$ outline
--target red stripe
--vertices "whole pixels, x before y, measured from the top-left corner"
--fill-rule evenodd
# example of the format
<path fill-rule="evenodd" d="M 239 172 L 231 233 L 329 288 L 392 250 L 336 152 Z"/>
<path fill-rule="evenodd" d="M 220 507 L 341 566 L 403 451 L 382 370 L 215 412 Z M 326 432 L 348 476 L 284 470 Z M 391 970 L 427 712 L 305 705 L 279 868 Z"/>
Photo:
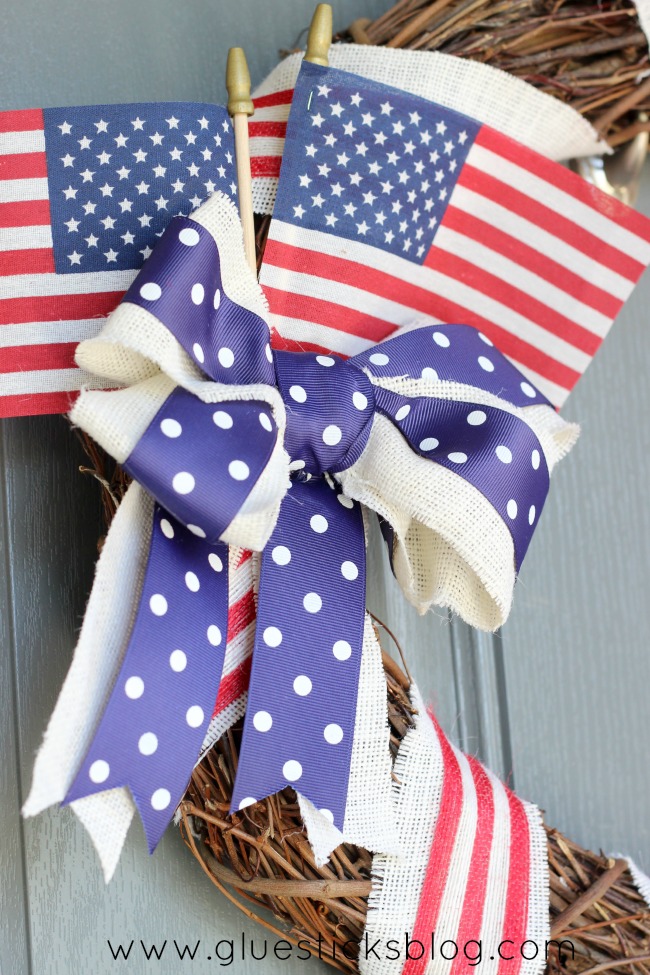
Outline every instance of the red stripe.
<path fill-rule="evenodd" d="M 530 196 L 466 163 L 459 177 L 458 185 L 468 188 L 509 210 L 606 267 L 635 283 L 644 269 L 644 265 L 583 228 L 578 224 Z"/>
<path fill-rule="evenodd" d="M 621 307 L 620 300 L 595 284 L 587 281 L 564 266 L 494 226 L 490 223 L 450 205 L 444 215 L 443 226 L 473 240 L 537 275 L 557 288 L 566 292 L 600 313 L 614 319 Z"/>
<path fill-rule="evenodd" d="M 395 331 L 395 326 L 381 319 L 350 311 L 350 320 L 341 320 L 341 306 L 321 299 L 306 297 L 298 294 L 289 296 L 288 304 L 285 300 L 285 293 L 267 286 L 263 288 L 272 314 L 284 314 L 292 318 L 322 325 L 375 342 L 379 341 Z"/>
<path fill-rule="evenodd" d="M 0 251 L 0 276 L 7 276 L 27 274 L 54 273 L 55 269 L 54 257 L 52 248 L 35 248 L 7 251 Z"/>
<path fill-rule="evenodd" d="M 253 103 L 256 110 L 259 109 L 281 105 L 290 104 L 293 96 L 293 89 L 286 89 L 281 91 L 276 92 L 266 95 L 253 98 Z"/>
<path fill-rule="evenodd" d="M 249 124 L 249 137 L 266 137 L 285 138 L 287 126 L 287 121 L 251 121 Z"/>
<path fill-rule="evenodd" d="M 497 324 L 441 296 L 375 269 L 350 261 L 269 240 L 265 254 L 265 263 L 291 270 L 302 268 L 317 267 L 321 278 L 357 286 L 362 283 L 364 290 L 379 297 L 398 302 L 441 321 L 471 324 L 481 329 L 497 346 L 502 352 L 524 367 L 532 370 L 567 390 L 571 389 L 580 377 L 579 373 L 502 328 Z M 363 334 L 365 315 L 341 305 L 332 305 L 337 313 L 324 324 L 355 334 Z M 277 304 L 273 311 L 291 317 L 293 297 L 279 292 L 283 299 L 282 311 Z M 317 317 L 311 319 L 306 308 L 306 321 L 318 321 Z M 317 315 L 320 309 L 316 303 L 313 309 Z"/>
<path fill-rule="evenodd" d="M 485 126 L 479 130 L 476 143 L 490 150 L 578 199 L 585 204 L 650 243 L 650 221 L 631 207 L 626 206 L 617 199 L 603 192 L 573 172 L 529 148 L 492 129 Z"/>
<path fill-rule="evenodd" d="M 46 177 L 47 173 L 46 156 L 44 152 L 34 152 L 30 153 L 23 153 L 0 155 L 0 179 L 5 180 L 24 179 Z"/>
<path fill-rule="evenodd" d="M 41 109 L 31 109 L 29 110 L 5 111 L 0 113 L 0 133 L 16 132 L 34 130 L 44 130 L 43 113 Z"/>
<path fill-rule="evenodd" d="M 480 939 L 484 911 L 486 904 L 486 894 L 491 852 L 494 833 L 494 801 L 492 785 L 486 771 L 475 758 L 467 756 L 474 781 L 477 798 L 477 824 L 469 872 L 469 878 L 465 894 L 458 932 L 454 940 L 459 946 Z M 450 975 L 467 975 L 467 958 L 459 951 L 452 965 Z"/>
<path fill-rule="evenodd" d="M 490 272 L 484 271 L 474 263 L 440 249 L 434 243 L 425 260 L 425 265 L 455 280 L 460 281 L 492 299 L 497 301 L 552 334 L 557 336 L 588 355 L 593 356 L 601 344 L 602 339 L 542 302 Z"/>
<path fill-rule="evenodd" d="M 34 394 L 24 394 L 8 396 L 0 396 L 0 418 L 66 413 L 70 410 L 78 395 L 77 391 L 69 392 L 61 392 Z"/>
<path fill-rule="evenodd" d="M 239 569 L 248 561 L 252 558 L 252 551 L 243 549 L 241 553 L 237 564 L 236 568 Z"/>
<path fill-rule="evenodd" d="M 252 178 L 269 177 L 279 177 L 282 158 L 280 154 L 276 156 L 251 156 L 251 170 Z"/>
<path fill-rule="evenodd" d="M 247 690 L 249 683 L 252 659 L 251 655 L 243 661 L 232 671 L 221 680 L 214 710 L 211 718 L 213 718 L 240 697 Z"/>
<path fill-rule="evenodd" d="M 103 292 L 97 293 L 4 299 L 0 300 L 0 325 L 65 320 L 77 320 L 106 317 L 117 305 L 125 292 Z"/>
<path fill-rule="evenodd" d="M 254 595 L 252 588 L 237 601 L 229 607 L 228 618 L 228 627 L 227 642 L 229 643 L 243 632 L 243 630 L 253 622 L 256 616 L 256 609 Z"/>
<path fill-rule="evenodd" d="M 17 227 L 50 225 L 50 213 L 49 200 L 30 200 L 5 203 L 0 203 L 0 227 L 6 228 Z"/>
<path fill-rule="evenodd" d="M 76 368 L 74 353 L 78 344 L 76 341 L 69 343 L 55 343 L 5 347 L 0 352 L 0 375 L 10 373 L 43 370 Z"/>
<path fill-rule="evenodd" d="M 512 960 L 500 960 L 498 975 L 518 975 L 522 962 L 520 947 L 526 939 L 529 904 L 530 874 L 530 842 L 528 821 L 522 802 L 511 792 L 507 789 L 511 832 L 508 883 L 503 931 L 503 942 L 512 942 L 504 947 L 504 954 L 513 955 Z"/>
<path fill-rule="evenodd" d="M 463 786 L 460 765 L 453 749 L 434 717 L 430 715 L 439 739 L 442 755 L 444 772 L 439 812 L 435 827 L 425 876 L 411 939 L 418 940 L 426 946 L 430 945 L 432 933 L 436 930 L 439 919 L 441 905 L 449 872 L 463 805 Z M 421 959 L 407 959 L 402 970 L 402 975 L 423 975 L 427 967 L 428 953 L 425 947 Z"/>

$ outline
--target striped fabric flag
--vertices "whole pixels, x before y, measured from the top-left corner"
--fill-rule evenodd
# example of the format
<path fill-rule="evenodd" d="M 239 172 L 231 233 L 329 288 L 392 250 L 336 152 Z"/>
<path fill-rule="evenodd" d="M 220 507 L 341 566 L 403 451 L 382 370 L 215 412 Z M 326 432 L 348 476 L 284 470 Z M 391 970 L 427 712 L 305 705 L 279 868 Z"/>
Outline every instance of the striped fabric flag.
<path fill-rule="evenodd" d="M 106 315 L 116 306 L 172 215 L 188 214 L 216 189 L 236 197 L 233 133 L 225 107 L 190 103 L 159 103 L 0 112 L 0 417 L 66 411 L 82 383 L 94 383 L 74 363 L 75 344 L 98 333 Z"/>
<path fill-rule="evenodd" d="M 431 714 L 426 711 L 416 687 L 411 692 L 418 715 L 416 727 L 408 733 L 400 747 L 393 772 L 402 857 L 374 856 L 373 865 L 374 880 L 358 964 L 363 975 L 465 975 L 476 966 L 485 975 L 536 975 L 545 968 L 545 944 L 549 936 L 548 874 L 546 836 L 538 808 L 521 800 L 475 759 L 465 755 L 451 744 Z"/>
<path fill-rule="evenodd" d="M 276 329 L 287 347 L 323 348 L 351 356 L 422 315 L 444 323 L 466 323 L 479 327 L 559 407 L 597 350 L 617 314 L 650 259 L 650 221 L 560 166 L 487 126 L 431 102 L 339 70 L 303 63 L 294 93 L 277 196 L 261 278 Z"/>

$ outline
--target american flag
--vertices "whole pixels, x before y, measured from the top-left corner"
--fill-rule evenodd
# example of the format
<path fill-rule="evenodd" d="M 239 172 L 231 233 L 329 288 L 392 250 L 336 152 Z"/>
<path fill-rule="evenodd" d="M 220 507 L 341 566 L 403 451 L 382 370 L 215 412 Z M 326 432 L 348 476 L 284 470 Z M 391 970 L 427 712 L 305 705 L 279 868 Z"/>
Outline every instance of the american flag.
<path fill-rule="evenodd" d="M 226 108 L 200 103 L 157 103 L 0 112 L 0 416 L 66 412 L 82 383 L 96 386 L 99 381 L 76 368 L 74 361 L 75 344 L 98 333 L 106 315 L 114 309 L 172 216 L 189 213 L 217 189 L 236 199 L 234 140 Z"/>
<path fill-rule="evenodd" d="M 424 314 L 441 323 L 455 322 L 476 325 L 527 375 L 554 404 L 560 407 L 596 351 L 650 258 L 650 221 L 595 188 L 571 172 L 487 126 L 431 102 L 339 70 L 303 63 L 293 97 L 276 202 L 260 280 L 269 300 L 273 324 L 287 348 L 324 348 L 351 356 Z"/>

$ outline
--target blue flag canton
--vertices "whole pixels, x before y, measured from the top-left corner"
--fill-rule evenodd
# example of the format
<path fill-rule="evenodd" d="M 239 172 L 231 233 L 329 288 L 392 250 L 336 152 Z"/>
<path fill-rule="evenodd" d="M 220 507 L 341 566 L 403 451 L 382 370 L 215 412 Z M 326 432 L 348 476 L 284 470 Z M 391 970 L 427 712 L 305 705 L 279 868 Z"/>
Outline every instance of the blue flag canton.
<path fill-rule="evenodd" d="M 212 193 L 220 189 L 234 200 L 237 192 L 234 141 L 230 120 L 225 108 L 205 104 L 183 103 L 132 104 L 44 110 L 44 121 L 52 231 L 56 272 L 71 273 L 139 269 L 172 217 L 179 214 L 187 216 Z"/>
<path fill-rule="evenodd" d="M 439 227 L 461 171 L 480 126 L 478 122 L 418 97 L 336 70 L 303 63 L 293 99 L 278 196 L 273 216 L 292 224 L 365 243 L 419 264 L 423 262 Z"/>

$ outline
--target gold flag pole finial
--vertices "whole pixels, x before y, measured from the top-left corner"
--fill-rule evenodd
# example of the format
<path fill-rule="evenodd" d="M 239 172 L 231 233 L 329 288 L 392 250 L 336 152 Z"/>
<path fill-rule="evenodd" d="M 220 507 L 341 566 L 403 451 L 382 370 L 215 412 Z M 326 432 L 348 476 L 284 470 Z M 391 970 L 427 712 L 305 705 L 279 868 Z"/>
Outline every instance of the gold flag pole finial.
<path fill-rule="evenodd" d="M 316 8 L 310 26 L 307 41 L 307 47 L 304 60 L 327 67 L 329 63 L 328 54 L 332 39 L 333 26 L 332 7 L 325 3 L 320 3 Z"/>
<path fill-rule="evenodd" d="M 246 258 L 253 271 L 256 272 L 256 257 L 252 194 L 252 185 L 248 125 L 248 117 L 254 113 L 254 107 L 250 94 L 250 76 L 245 54 L 242 48 L 229 48 L 226 72 L 226 86 L 228 93 L 228 111 L 233 120 L 237 170 L 238 195 L 240 215 L 242 225 Z"/>

